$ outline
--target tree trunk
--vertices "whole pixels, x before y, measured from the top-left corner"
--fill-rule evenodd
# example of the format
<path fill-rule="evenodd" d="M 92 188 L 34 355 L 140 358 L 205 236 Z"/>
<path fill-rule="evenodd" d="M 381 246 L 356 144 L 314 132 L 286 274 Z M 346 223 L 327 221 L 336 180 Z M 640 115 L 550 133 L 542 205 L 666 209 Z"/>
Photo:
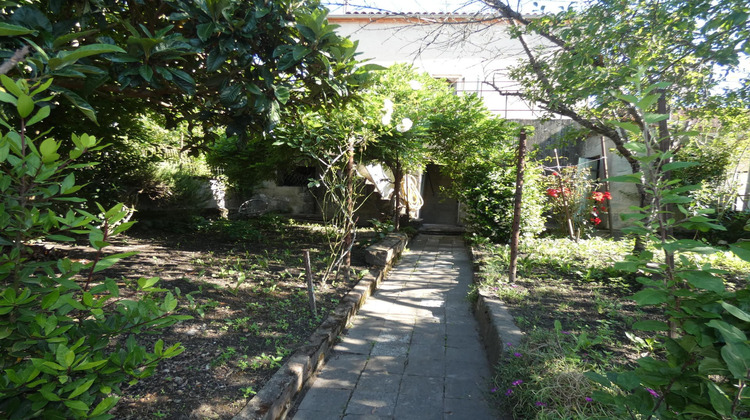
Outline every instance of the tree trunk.
<path fill-rule="evenodd" d="M 526 149 L 526 133 L 525 129 L 521 129 L 519 137 L 516 186 L 514 201 L 514 210 L 511 233 L 510 244 L 510 252 L 509 273 L 508 277 L 509 283 L 514 283 L 516 279 L 518 252 L 520 233 L 520 224 L 522 205 L 524 174 L 524 161 Z"/>
<path fill-rule="evenodd" d="M 401 207 L 400 203 L 401 199 L 401 184 L 403 180 L 403 172 L 400 161 L 397 159 L 394 171 L 394 189 L 393 198 L 394 196 L 393 213 L 394 211 L 393 218 L 394 230 L 397 231 L 400 229 L 400 211 Z"/>

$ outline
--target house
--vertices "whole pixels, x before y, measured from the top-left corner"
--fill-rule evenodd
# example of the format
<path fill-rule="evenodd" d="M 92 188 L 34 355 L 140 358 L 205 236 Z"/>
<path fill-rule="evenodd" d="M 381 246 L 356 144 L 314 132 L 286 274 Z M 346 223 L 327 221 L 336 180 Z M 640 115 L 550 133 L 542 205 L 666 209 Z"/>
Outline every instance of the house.
<path fill-rule="evenodd" d="M 358 50 L 362 52 L 361 57 L 373 63 L 385 66 L 403 62 L 409 63 L 436 78 L 448 80 L 459 94 L 477 94 L 491 112 L 506 119 L 535 127 L 535 134 L 529 141 L 531 147 L 540 147 L 542 156 L 552 156 L 557 139 L 576 125 L 570 120 L 560 117 L 551 119 L 543 110 L 517 96 L 521 87 L 509 77 L 509 70 L 524 54 L 521 44 L 508 35 L 510 21 L 490 15 L 427 13 L 409 13 L 401 14 L 357 12 L 329 16 L 329 22 L 339 25 L 337 32 L 359 42 Z M 424 202 L 419 215 L 425 223 L 460 224 L 460 203 L 440 195 L 440 186 L 451 182 L 440 175 L 439 168 L 429 164 L 422 176 L 420 190 Z M 603 152 L 599 139 L 593 140 L 559 151 L 561 166 L 583 164 L 596 178 L 605 178 L 602 156 L 606 157 L 610 176 L 629 173 L 630 167 L 625 160 L 610 151 L 613 145 L 606 144 Z M 625 211 L 637 197 L 635 189 L 630 185 L 614 185 L 612 205 L 614 212 Z M 531 44 L 540 43 L 540 39 L 530 39 Z M 618 220 L 613 220 L 615 227 L 620 227 Z M 572 160 L 565 156 L 576 156 Z"/>
<path fill-rule="evenodd" d="M 523 55 L 522 46 L 508 35 L 510 21 L 490 15 L 427 13 L 406 13 L 400 14 L 361 12 L 329 15 L 329 22 L 338 25 L 337 32 L 359 42 L 360 57 L 378 65 L 389 66 L 396 63 L 408 63 L 438 79 L 447 80 L 455 89 L 457 94 L 475 94 L 482 98 L 488 109 L 500 117 L 535 127 L 535 132 L 528 145 L 539 149 L 538 157 L 552 158 L 546 165 L 551 172 L 557 166 L 575 165 L 597 179 L 632 173 L 627 161 L 614 152 L 614 146 L 609 139 L 596 136 L 573 145 L 559 146 L 559 139 L 568 131 L 578 126 L 569 119 L 558 116 L 552 118 L 541 109 L 517 96 L 521 87 L 509 78 L 509 70 Z M 455 200 L 441 195 L 440 188 L 451 182 L 442 176 L 437 166 L 429 164 L 423 174 L 417 174 L 417 188 L 423 201 L 418 215 L 425 223 L 460 224 L 460 204 Z M 615 215 L 629 212 L 629 207 L 638 204 L 638 195 L 633 184 L 615 183 L 609 186 L 611 194 L 610 213 Z M 278 183 L 266 183 L 262 192 L 268 195 L 284 195 L 289 199 L 291 212 L 310 208 L 309 196 L 301 186 L 285 186 Z M 624 226 L 618 217 L 612 217 L 612 225 L 616 230 Z M 530 39 L 531 44 L 540 43 L 540 39 Z"/>

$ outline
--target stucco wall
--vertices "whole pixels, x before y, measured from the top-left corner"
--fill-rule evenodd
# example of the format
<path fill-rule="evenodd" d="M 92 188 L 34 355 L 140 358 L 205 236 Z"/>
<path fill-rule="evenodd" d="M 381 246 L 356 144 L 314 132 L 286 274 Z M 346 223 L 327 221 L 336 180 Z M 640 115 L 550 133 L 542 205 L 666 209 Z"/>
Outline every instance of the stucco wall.
<path fill-rule="evenodd" d="M 475 20 L 474 16 L 451 16 L 429 14 L 404 16 L 380 14 L 329 15 L 329 21 L 340 26 L 337 32 L 359 42 L 358 49 L 361 59 L 370 59 L 370 63 L 389 66 L 395 63 L 409 63 L 437 78 L 455 79 L 457 92 L 475 93 L 482 98 L 489 110 L 505 118 L 540 118 L 543 113 L 517 97 L 499 95 L 489 83 L 493 83 L 503 90 L 517 91 L 520 87 L 508 77 L 508 68 L 516 64 L 523 51 L 519 41 L 510 39 L 507 32 L 509 26 L 507 21 L 495 19 L 480 23 L 467 23 L 466 20 Z M 528 42 L 533 46 L 539 43 L 538 39 L 529 38 Z"/>

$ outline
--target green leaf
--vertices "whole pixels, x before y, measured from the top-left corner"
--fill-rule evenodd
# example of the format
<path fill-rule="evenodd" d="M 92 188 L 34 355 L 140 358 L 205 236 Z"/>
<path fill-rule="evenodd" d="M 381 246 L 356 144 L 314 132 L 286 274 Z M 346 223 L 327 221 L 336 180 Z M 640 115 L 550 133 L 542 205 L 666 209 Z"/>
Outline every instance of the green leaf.
<path fill-rule="evenodd" d="M 45 118 L 47 118 L 50 114 L 50 108 L 49 106 L 45 106 L 39 109 L 39 110 L 32 118 L 27 121 L 26 126 L 30 126 L 40 121 Z"/>
<path fill-rule="evenodd" d="M 744 332 L 738 328 L 726 322 L 714 319 L 705 324 L 709 327 L 715 328 L 720 332 L 724 339 L 728 343 L 742 343 L 747 340 L 747 338 Z"/>
<path fill-rule="evenodd" d="M 664 303 L 669 300 L 669 296 L 667 292 L 661 289 L 657 289 L 647 288 L 636 293 L 631 297 L 637 304 L 641 306 L 648 305 L 655 305 Z"/>
<path fill-rule="evenodd" d="M 64 404 L 68 407 L 74 410 L 83 411 L 88 411 L 89 408 L 87 404 L 82 401 L 78 400 L 73 400 L 71 401 L 64 401 Z"/>
<path fill-rule="evenodd" d="M 144 290 L 149 288 L 153 286 L 159 281 L 159 277 L 152 277 L 150 278 L 141 278 L 137 281 L 139 290 Z"/>
<path fill-rule="evenodd" d="M 213 34 L 215 26 L 213 22 L 208 23 L 200 24 L 196 26 L 198 36 L 200 40 L 204 42 Z"/>
<path fill-rule="evenodd" d="M 129 252 L 125 253 L 122 253 L 110 255 L 101 259 L 97 264 L 94 270 L 95 273 L 106 269 L 112 266 L 121 260 L 121 259 L 129 257 L 138 253 L 136 252 Z"/>
<path fill-rule="evenodd" d="M 9 104 L 16 105 L 17 103 L 17 98 L 14 96 L 6 92 L 0 91 L 0 102 L 11 103 Z"/>
<path fill-rule="evenodd" d="M 725 418 L 731 417 L 732 403 L 728 396 L 714 383 L 710 381 L 704 381 L 707 387 L 710 401 L 712 406 L 716 412 L 720 414 Z"/>
<path fill-rule="evenodd" d="M 667 323 L 662 321 L 650 320 L 643 320 L 634 323 L 633 328 L 638 330 L 645 331 L 668 331 L 669 327 Z"/>
<path fill-rule="evenodd" d="M 623 175 L 618 176 L 610 177 L 604 180 L 608 182 L 617 182 L 636 183 L 640 183 L 642 174 L 639 171 L 639 173 Z"/>
<path fill-rule="evenodd" d="M 695 270 L 693 271 L 682 271 L 678 273 L 679 277 L 684 279 L 691 285 L 699 289 L 707 290 L 719 293 L 725 290 L 724 280 L 722 278 L 714 276 L 712 273 L 704 271 Z"/>
<path fill-rule="evenodd" d="M 99 31 L 95 29 L 91 29 L 93 30 L 89 30 L 78 32 L 76 32 L 60 36 L 53 41 L 53 48 L 58 49 L 63 46 L 75 40 L 94 34 Z"/>
<path fill-rule="evenodd" d="M 737 307 L 723 301 L 719 304 L 728 312 L 737 318 L 741 320 L 746 322 L 750 322 L 750 314 Z"/>
<path fill-rule="evenodd" d="M 96 378 L 93 378 L 77 387 L 74 390 L 68 397 L 69 398 L 74 398 L 80 395 L 88 390 L 93 384 L 96 380 Z"/>
<path fill-rule="evenodd" d="M 645 110 L 649 109 L 649 108 L 656 103 L 661 96 L 661 94 L 654 94 L 646 96 L 639 101 L 630 101 L 633 103 L 639 108 Z"/>
<path fill-rule="evenodd" d="M 670 162 L 662 166 L 662 171 L 666 171 L 665 172 L 677 169 L 692 167 L 700 165 L 700 163 L 696 162 L 682 162 L 677 161 L 673 162 Z"/>
<path fill-rule="evenodd" d="M 94 409 L 89 415 L 93 417 L 104 413 L 108 411 L 115 406 L 118 401 L 120 397 L 110 396 L 103 399 Z"/>
<path fill-rule="evenodd" d="M 48 163 L 58 159 L 60 155 L 56 153 L 59 147 L 59 143 L 51 138 L 47 138 L 40 144 L 39 149 L 43 159 L 43 162 Z"/>
<path fill-rule="evenodd" d="M 71 366 L 75 358 L 75 353 L 63 344 L 59 344 L 56 350 L 56 360 L 62 367 L 67 368 Z"/>
<path fill-rule="evenodd" d="M 750 242 L 741 242 L 743 243 L 738 243 L 730 246 L 731 251 L 739 258 L 745 261 L 750 262 Z"/>
<path fill-rule="evenodd" d="M 26 28 L 26 27 L 0 22 L 0 36 L 14 36 L 31 34 L 36 35 L 37 31 Z"/>
<path fill-rule="evenodd" d="M 279 86 L 275 85 L 274 88 L 274 93 L 276 97 L 280 103 L 285 104 L 287 103 L 290 97 L 290 90 L 288 87 L 284 86 Z"/>
<path fill-rule="evenodd" d="M 310 49 L 302 45 L 295 45 L 292 50 L 293 54 L 294 60 L 299 61 L 310 53 L 311 51 Z"/>
<path fill-rule="evenodd" d="M 80 111 L 87 117 L 92 121 L 97 124 L 96 114 L 92 106 L 80 96 L 78 94 L 67 89 L 56 87 L 55 90 L 59 92 Z"/>
<path fill-rule="evenodd" d="M 18 100 L 16 106 L 19 114 L 21 118 L 25 118 L 30 115 L 34 108 L 34 102 L 32 98 L 25 94 L 23 94 L 18 97 Z"/>
<path fill-rule="evenodd" d="M 51 70 L 55 70 L 72 64 L 78 61 L 79 59 L 91 56 L 108 53 L 126 53 L 126 51 L 116 45 L 108 44 L 91 44 L 87 45 L 81 46 L 69 51 L 62 51 L 55 57 L 49 59 L 49 65 Z"/>
<path fill-rule="evenodd" d="M 139 66 L 138 71 L 142 78 L 148 82 L 151 82 L 154 72 L 152 68 L 148 65 L 144 65 L 140 67 Z"/>
<path fill-rule="evenodd" d="M 206 70 L 209 72 L 213 72 L 219 69 L 226 62 L 227 56 L 221 52 L 219 48 L 214 48 L 216 49 L 211 50 L 208 55 L 206 59 Z"/>
<path fill-rule="evenodd" d="M 25 94 L 16 83 L 10 78 L 4 74 L 0 74 L 0 82 L 5 88 L 8 92 L 16 97 L 19 97 Z"/>
<path fill-rule="evenodd" d="M 73 371 L 77 371 L 88 370 L 93 369 L 107 363 L 109 361 L 106 359 L 102 360 L 101 360 L 90 362 L 88 362 L 80 364 L 73 368 Z"/>
<path fill-rule="evenodd" d="M 664 114 L 646 113 L 643 117 L 644 122 L 651 124 L 668 119 L 670 115 Z"/>
<path fill-rule="evenodd" d="M 630 122 L 625 122 L 613 121 L 612 124 L 625 130 L 636 134 L 641 133 L 641 129 L 637 124 Z"/>
<path fill-rule="evenodd" d="M 53 291 L 45 295 L 42 301 L 41 305 L 42 309 L 47 309 L 53 306 L 58 300 L 60 296 L 60 291 L 56 287 Z"/>
<path fill-rule="evenodd" d="M 49 389 L 45 387 L 44 387 L 39 390 L 39 391 L 42 396 L 48 401 L 53 401 L 57 402 L 62 400 L 59 396 L 55 394 Z"/>
<path fill-rule="evenodd" d="M 750 346 L 743 342 L 731 342 L 723 346 L 721 350 L 722 357 L 727 364 L 728 368 L 736 380 L 750 380 Z"/>

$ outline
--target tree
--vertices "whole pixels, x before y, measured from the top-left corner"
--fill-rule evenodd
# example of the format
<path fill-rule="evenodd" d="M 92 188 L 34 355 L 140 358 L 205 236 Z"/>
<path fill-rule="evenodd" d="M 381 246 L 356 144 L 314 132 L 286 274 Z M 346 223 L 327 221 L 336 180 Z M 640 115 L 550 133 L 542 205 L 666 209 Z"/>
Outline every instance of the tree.
<path fill-rule="evenodd" d="M 696 115 L 714 110 L 727 99 L 714 91 L 720 79 L 715 66 L 723 66 L 730 69 L 738 65 L 739 57 L 750 52 L 748 6 L 741 0 L 683 2 L 679 1 L 591 1 L 579 9 L 574 8 L 528 20 L 503 0 L 486 0 L 486 4 L 510 20 L 513 27 L 511 33 L 523 46 L 525 61 L 511 72 L 512 77 L 521 83 L 523 90 L 519 95 L 539 104 L 551 113 L 565 115 L 593 132 L 611 138 L 618 152 L 630 163 L 634 173 L 640 171 L 640 164 L 625 146 L 629 139 L 627 132 L 613 122 L 633 123 L 641 127 L 653 122 L 656 114 L 667 115 L 676 110 L 686 110 Z M 634 105 L 617 96 L 622 95 L 633 100 L 633 92 L 628 91 L 628 78 L 640 71 L 644 73 L 646 85 L 660 84 L 654 94 L 638 105 L 648 113 L 643 117 L 639 116 Z M 666 119 L 661 119 L 658 133 L 663 151 L 680 148 L 681 139 L 670 130 Z M 545 46 L 534 47 L 529 39 L 530 35 L 542 39 Z M 747 84 L 739 92 L 747 91 Z"/>
<path fill-rule="evenodd" d="M 325 167 L 333 167 L 332 173 L 343 172 L 348 148 L 354 146 L 358 163 L 383 163 L 394 175 L 394 185 L 399 186 L 405 173 L 422 171 L 427 163 L 434 162 L 444 164 L 444 170 L 456 180 L 455 187 L 449 192 L 467 204 L 470 222 L 481 236 L 501 240 L 507 239 L 510 229 L 514 173 L 514 165 L 506 163 L 515 156 L 514 147 L 518 130 L 517 126 L 491 116 L 480 99 L 473 95 L 455 95 L 449 84 L 419 72 L 407 65 L 399 64 L 377 73 L 371 85 L 361 95 L 358 101 L 349 103 L 346 107 L 308 113 L 300 119 L 304 125 L 281 125 L 274 132 L 279 144 L 291 145 L 311 156 Z M 541 196 L 529 193 L 530 203 L 536 203 L 525 208 L 525 226 L 527 233 L 538 232 L 542 227 L 539 216 Z M 400 215 L 401 202 L 395 194 L 392 198 L 392 216 L 395 221 Z M 333 182 L 331 187 L 340 187 L 340 183 Z"/>
<path fill-rule="evenodd" d="M 35 80 L 56 79 L 51 88 L 96 122 L 96 115 L 89 102 L 93 96 L 115 101 L 125 98 L 138 98 L 140 106 L 153 109 L 166 116 L 168 127 L 180 120 L 203 126 L 205 137 L 193 139 L 193 148 L 210 143 L 214 127 L 226 127 L 228 134 L 243 136 L 252 131 L 261 131 L 279 122 L 281 107 L 299 104 L 314 105 L 344 99 L 357 84 L 362 72 L 355 67 L 356 44 L 338 36 L 326 20 L 326 12 L 317 1 L 265 0 L 242 1 L 226 0 L 187 1 L 183 0 L 142 0 L 123 2 L 112 0 L 34 0 L 3 2 L 0 15 L 0 59 L 18 58 L 7 62 L 10 75 Z"/>

